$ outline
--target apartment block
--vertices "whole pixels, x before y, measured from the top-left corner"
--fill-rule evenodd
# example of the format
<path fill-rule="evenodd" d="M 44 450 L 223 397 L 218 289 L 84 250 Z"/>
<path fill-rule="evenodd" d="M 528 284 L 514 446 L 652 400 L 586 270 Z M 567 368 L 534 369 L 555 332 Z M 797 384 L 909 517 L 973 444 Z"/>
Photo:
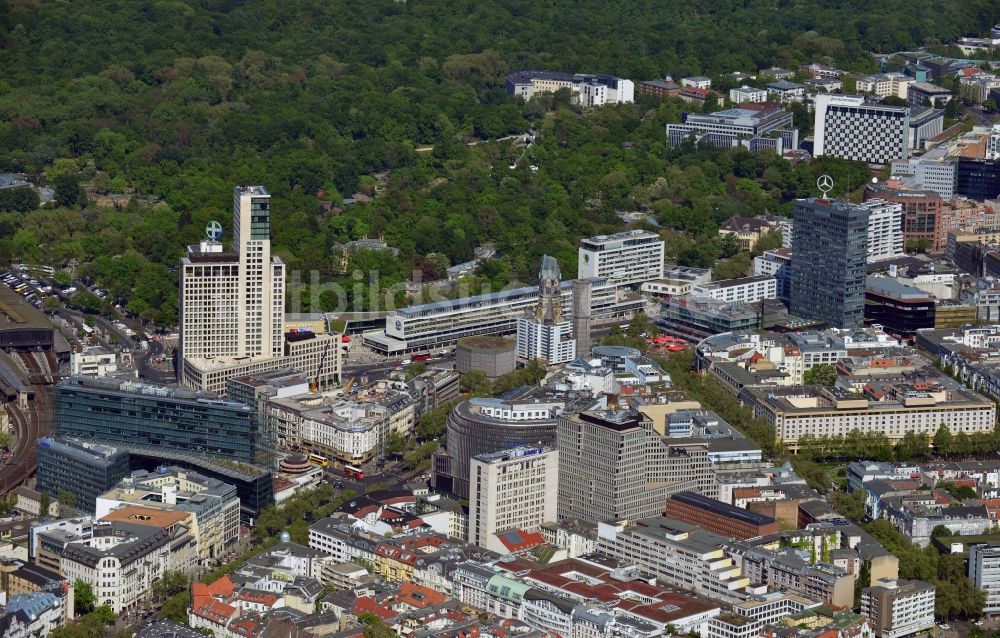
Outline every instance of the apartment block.
<path fill-rule="evenodd" d="M 769 591 L 781 591 L 794 593 L 815 600 L 823 601 L 839 607 L 851 607 L 853 603 L 854 577 L 843 569 L 823 563 L 811 563 L 793 553 L 779 552 L 738 542 L 727 545 L 727 555 L 731 556 L 742 572 L 751 582 L 766 585 Z"/>
<path fill-rule="evenodd" d="M 934 627 L 935 586 L 922 581 L 915 581 L 880 579 L 877 585 L 863 589 L 861 596 L 861 613 L 868 617 L 877 638 L 903 638 Z"/>
<path fill-rule="evenodd" d="M 701 594 L 713 599 L 731 602 L 739 602 L 748 598 L 747 588 L 751 582 L 722 548 L 729 538 L 708 532 L 694 525 L 661 516 L 633 521 L 601 522 L 598 526 L 598 552 L 619 560 L 633 562 L 645 573 L 653 576 L 670 585 Z"/>
<path fill-rule="evenodd" d="M 904 255 L 903 214 L 901 204 L 877 199 L 872 199 L 858 205 L 868 210 L 868 224 L 867 259 L 868 263 L 897 258 Z"/>
<path fill-rule="evenodd" d="M 61 554 L 61 573 L 72 582 L 79 580 L 91 585 L 96 600 L 109 607 L 117 614 L 130 610 L 140 609 L 144 601 L 148 600 L 153 583 L 167 571 L 191 572 L 195 565 L 196 551 L 194 538 L 183 528 L 173 532 L 161 528 L 122 522 L 103 522 L 94 525 L 92 538 L 68 541 Z"/>

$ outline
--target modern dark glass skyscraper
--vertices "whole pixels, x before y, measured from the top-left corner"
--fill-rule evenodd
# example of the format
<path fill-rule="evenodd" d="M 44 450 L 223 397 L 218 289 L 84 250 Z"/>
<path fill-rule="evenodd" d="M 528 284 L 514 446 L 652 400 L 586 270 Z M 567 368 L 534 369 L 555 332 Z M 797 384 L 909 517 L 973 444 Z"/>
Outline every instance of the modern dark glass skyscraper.
<path fill-rule="evenodd" d="M 863 321 L 869 213 L 867 208 L 844 201 L 810 198 L 796 202 L 793 225 L 794 241 L 791 268 L 790 312 L 795 315 L 824 321 L 836 328 L 852 328 L 860 326 Z"/>

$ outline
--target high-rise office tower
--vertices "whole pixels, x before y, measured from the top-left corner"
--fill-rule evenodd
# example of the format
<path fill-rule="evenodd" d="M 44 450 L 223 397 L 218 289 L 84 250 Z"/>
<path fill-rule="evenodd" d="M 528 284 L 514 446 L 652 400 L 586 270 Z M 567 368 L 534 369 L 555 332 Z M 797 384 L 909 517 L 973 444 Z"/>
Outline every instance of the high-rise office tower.
<path fill-rule="evenodd" d="M 183 359 L 207 360 L 225 357 L 276 357 L 282 354 L 284 310 L 284 266 L 281 260 L 270 255 L 270 196 L 263 186 L 237 186 L 234 191 L 234 220 L 231 252 L 225 252 L 220 240 L 222 229 L 216 222 L 209 225 L 206 238 L 198 245 L 188 246 L 188 254 L 181 262 L 180 346 Z"/>
<path fill-rule="evenodd" d="M 581 240 L 578 252 L 578 279 L 604 278 L 616 286 L 628 286 L 663 277 L 664 242 L 657 233 L 636 229 L 609 235 L 602 235 Z"/>
<path fill-rule="evenodd" d="M 573 324 L 563 316 L 561 296 L 561 274 L 557 261 L 552 256 L 544 255 L 539 277 L 539 300 L 534 315 L 520 318 L 517 323 L 517 356 L 530 360 L 541 360 L 548 364 L 557 364 L 572 361 L 576 355 L 576 343 L 573 337 Z"/>
<path fill-rule="evenodd" d="M 223 229 L 218 222 L 210 223 L 200 244 L 191 246 L 180 264 L 180 356 L 178 378 L 184 386 L 223 394 L 229 378 L 285 368 L 294 368 L 306 374 L 311 382 L 324 386 L 340 378 L 342 351 L 339 335 L 303 331 L 284 335 L 285 266 L 280 258 L 270 255 L 270 195 L 264 186 L 244 186 L 234 188 L 233 205 L 233 230 L 230 250 L 226 251 L 221 240 Z"/>
<path fill-rule="evenodd" d="M 868 236 L 869 209 L 849 202 L 810 198 L 796 202 L 794 217 L 795 247 L 792 256 L 790 310 L 792 314 L 824 321 L 836 328 L 852 328 L 862 325 L 863 318 Z"/>
<path fill-rule="evenodd" d="M 712 484 L 713 476 L 705 439 L 665 438 L 646 415 L 620 411 L 602 410 L 560 415 L 558 419 L 557 444 L 559 455 L 558 519 L 575 518 L 596 523 L 624 518 L 632 520 L 662 514 L 667 495 L 683 491 L 706 489 Z"/>

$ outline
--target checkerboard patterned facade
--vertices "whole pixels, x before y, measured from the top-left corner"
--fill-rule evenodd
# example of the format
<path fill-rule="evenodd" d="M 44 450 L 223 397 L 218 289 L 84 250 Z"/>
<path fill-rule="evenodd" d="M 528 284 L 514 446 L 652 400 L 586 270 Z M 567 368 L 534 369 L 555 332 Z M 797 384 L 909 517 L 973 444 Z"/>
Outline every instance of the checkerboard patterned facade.
<path fill-rule="evenodd" d="M 908 110 L 903 108 L 889 110 L 884 107 L 867 105 L 845 106 L 831 104 L 827 107 L 825 115 L 825 140 L 823 154 L 867 163 L 884 165 L 908 157 Z"/>

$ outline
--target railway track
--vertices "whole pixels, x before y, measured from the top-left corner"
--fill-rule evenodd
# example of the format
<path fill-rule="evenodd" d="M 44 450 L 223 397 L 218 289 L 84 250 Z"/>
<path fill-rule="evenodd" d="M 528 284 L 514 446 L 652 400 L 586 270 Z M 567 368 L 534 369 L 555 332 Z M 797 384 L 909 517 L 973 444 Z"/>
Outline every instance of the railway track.
<path fill-rule="evenodd" d="M 41 437 L 50 435 L 53 431 L 54 417 L 51 387 L 34 384 L 34 400 L 29 403 L 29 410 L 23 410 L 14 403 L 10 403 L 6 407 L 12 430 L 17 435 L 12 458 L 0 468 L 0 497 L 6 498 L 11 490 L 27 481 L 37 470 L 36 441 Z"/>

